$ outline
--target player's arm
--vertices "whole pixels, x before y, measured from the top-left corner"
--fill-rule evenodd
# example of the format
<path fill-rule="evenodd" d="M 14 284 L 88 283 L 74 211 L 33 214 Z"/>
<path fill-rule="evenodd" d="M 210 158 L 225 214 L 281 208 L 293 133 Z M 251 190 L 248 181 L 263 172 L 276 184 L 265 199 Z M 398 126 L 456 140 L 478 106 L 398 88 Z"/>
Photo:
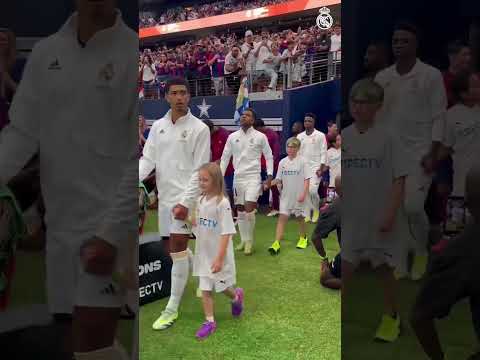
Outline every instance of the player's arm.
<path fill-rule="evenodd" d="M 204 127 L 200 132 L 197 137 L 195 146 L 193 152 L 193 168 L 194 170 L 191 176 L 189 183 L 186 190 L 183 195 L 180 203 L 178 204 L 188 209 L 192 209 L 197 199 L 199 194 L 198 175 L 198 171 L 201 166 L 209 162 L 210 156 L 210 133 L 208 127 Z"/>
<path fill-rule="evenodd" d="M 299 202 L 302 203 L 304 202 L 305 198 L 307 195 L 309 191 L 309 183 L 310 183 L 309 179 L 305 179 L 304 182 L 303 190 L 298 199 Z"/>
<path fill-rule="evenodd" d="M 326 138 L 324 134 L 322 132 L 322 141 L 320 141 L 320 161 L 321 165 L 320 168 L 320 172 L 322 173 L 326 170 L 328 162 L 327 159 L 327 152 L 328 148 Z"/>
<path fill-rule="evenodd" d="M 232 135 L 230 135 L 227 139 L 220 161 L 220 166 L 222 174 L 222 176 L 225 176 L 225 173 L 229 163 L 232 156 L 232 147 L 231 143 Z"/>
<path fill-rule="evenodd" d="M 431 160 L 431 164 L 428 163 L 428 159 L 427 157 L 426 169 L 432 171 L 434 170 L 439 159 L 441 151 L 441 145 L 444 140 L 446 120 L 446 113 L 448 102 L 442 76 L 440 72 L 436 70 L 430 82 L 430 86 L 427 90 L 430 95 L 430 103 L 432 119 L 432 143 L 429 156 Z"/>
<path fill-rule="evenodd" d="M 148 137 L 145 143 L 143 150 L 142 156 L 140 159 L 138 164 L 139 168 L 139 180 L 140 182 L 144 181 L 155 168 L 157 163 L 155 162 L 156 156 L 156 150 L 155 146 L 156 142 L 156 133 L 155 129 L 156 127 L 156 123 L 154 123 L 151 129 Z"/>
<path fill-rule="evenodd" d="M 44 91 L 40 88 L 40 84 L 44 84 L 41 74 L 42 69 L 40 60 L 42 55 L 39 49 L 35 47 L 26 65 L 23 77 L 17 89 L 9 112 L 9 116 L 11 121 L 9 125 L 3 129 L 0 135 L 0 186 L 5 186 L 25 165 L 39 149 L 39 134 L 40 122 L 43 112 L 41 95 Z"/>
<path fill-rule="evenodd" d="M 272 149 L 271 149 L 266 136 L 264 134 L 262 138 L 263 140 L 263 144 L 262 153 L 266 161 L 267 169 L 267 177 L 268 177 L 267 181 L 271 182 L 273 178 L 273 156 Z"/>

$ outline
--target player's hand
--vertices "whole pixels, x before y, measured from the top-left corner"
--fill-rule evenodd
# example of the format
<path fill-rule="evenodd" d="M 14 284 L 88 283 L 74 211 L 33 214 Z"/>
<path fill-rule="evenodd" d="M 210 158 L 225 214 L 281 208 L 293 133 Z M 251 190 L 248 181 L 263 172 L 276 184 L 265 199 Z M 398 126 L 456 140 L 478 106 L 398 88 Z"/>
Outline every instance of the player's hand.
<path fill-rule="evenodd" d="M 88 273 L 101 276 L 107 276 L 112 274 L 115 266 L 117 251 L 115 247 L 104 240 L 95 236 L 83 244 L 80 251 L 80 255 L 85 271 Z"/>
<path fill-rule="evenodd" d="M 224 259 L 222 258 L 217 257 L 214 261 L 211 267 L 212 274 L 213 273 L 217 273 L 221 271 L 223 267 L 224 261 Z"/>
<path fill-rule="evenodd" d="M 173 209 L 172 211 L 176 220 L 181 220 L 183 221 L 187 219 L 188 215 L 188 208 L 180 204 L 177 204 Z"/>

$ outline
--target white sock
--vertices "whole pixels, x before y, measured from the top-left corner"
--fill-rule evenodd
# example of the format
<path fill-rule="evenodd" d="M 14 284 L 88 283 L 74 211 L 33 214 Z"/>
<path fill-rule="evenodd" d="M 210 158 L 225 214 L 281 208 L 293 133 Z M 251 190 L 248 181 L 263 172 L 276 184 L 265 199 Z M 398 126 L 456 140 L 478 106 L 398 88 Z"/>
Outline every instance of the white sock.
<path fill-rule="evenodd" d="M 206 320 L 210 322 L 214 322 L 214 316 L 208 316 L 207 315 Z"/>
<path fill-rule="evenodd" d="M 251 211 L 253 212 L 246 213 L 245 217 L 245 221 L 247 225 L 246 227 L 248 232 L 248 241 L 252 242 L 253 244 L 254 239 L 255 221 L 256 223 L 255 211 Z"/>
<path fill-rule="evenodd" d="M 171 255 L 173 262 L 171 273 L 171 293 L 166 309 L 167 312 L 177 312 L 187 283 L 189 272 L 189 264 L 188 253 L 186 250 L 181 252 L 175 253 L 171 253 Z"/>
<path fill-rule="evenodd" d="M 246 213 L 243 211 L 238 211 L 237 222 L 239 230 L 240 235 L 241 243 L 245 243 L 249 239 L 248 234 L 249 234 L 246 219 Z"/>
<path fill-rule="evenodd" d="M 74 358 L 77 360 L 130 360 L 128 355 L 124 348 L 116 344 L 112 346 L 88 352 L 74 353 Z"/>

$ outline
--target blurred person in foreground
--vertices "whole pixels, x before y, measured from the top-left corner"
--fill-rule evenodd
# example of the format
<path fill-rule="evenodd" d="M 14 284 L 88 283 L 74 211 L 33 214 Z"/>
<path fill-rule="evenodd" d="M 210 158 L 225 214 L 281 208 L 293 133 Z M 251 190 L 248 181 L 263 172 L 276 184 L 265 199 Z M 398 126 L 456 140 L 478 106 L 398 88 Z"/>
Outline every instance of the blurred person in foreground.
<path fill-rule="evenodd" d="M 121 275 L 131 248 L 135 249 L 138 233 L 136 215 L 138 174 L 136 165 L 138 156 L 137 117 L 138 35 L 124 24 L 114 0 L 96 1 L 76 0 L 77 10 L 57 33 L 39 42 L 35 47 L 30 57 L 10 109 L 11 122 L 0 136 L 0 187 L 6 184 L 36 152 L 40 152 L 40 175 L 46 210 L 47 247 L 46 254 L 48 306 L 58 325 L 63 327 L 58 343 L 65 359 L 89 360 L 98 359 L 127 359 L 126 351 L 114 342 L 120 312 L 126 288 L 138 288 L 136 272 L 128 280 Z M 0 214 L 5 203 L 0 202 Z"/>
<path fill-rule="evenodd" d="M 454 305 L 465 299 L 470 301 L 471 312 L 473 325 L 478 340 L 480 340 L 480 282 L 478 268 L 478 256 L 480 248 L 480 170 L 478 164 L 467 173 L 465 184 L 465 192 L 466 206 L 471 216 L 464 231 L 441 252 L 433 257 L 429 265 L 424 281 L 413 308 L 411 318 L 411 324 L 422 347 L 429 359 L 437 360 L 454 359 L 448 357 L 443 351 L 435 324 L 435 320 L 447 317 Z M 474 360 L 480 359 L 480 352 L 478 352 L 469 359 Z"/>

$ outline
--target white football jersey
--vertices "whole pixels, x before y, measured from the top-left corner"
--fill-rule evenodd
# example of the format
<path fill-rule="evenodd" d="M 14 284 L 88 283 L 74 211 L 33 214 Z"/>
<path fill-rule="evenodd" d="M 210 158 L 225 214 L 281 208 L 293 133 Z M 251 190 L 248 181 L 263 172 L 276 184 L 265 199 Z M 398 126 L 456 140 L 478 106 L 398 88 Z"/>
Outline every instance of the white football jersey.
<path fill-rule="evenodd" d="M 305 131 L 301 133 L 296 138 L 301 141 L 301 146 L 299 151 L 299 155 L 303 157 L 311 165 L 312 171 L 316 171 L 320 168 L 321 164 L 326 164 L 327 158 L 327 143 L 325 135 L 321 132 L 315 129 L 309 136 Z"/>
<path fill-rule="evenodd" d="M 276 179 L 282 181 L 280 199 L 281 207 L 290 210 L 304 207 L 298 202 L 298 198 L 304 190 L 304 180 L 311 179 L 311 170 L 309 165 L 303 157 L 297 155 L 295 158 L 291 159 L 288 157 L 283 158 L 279 164 Z"/>
<path fill-rule="evenodd" d="M 329 187 L 334 187 L 335 185 L 335 179 L 336 177 L 341 175 L 341 149 L 337 149 L 333 147 L 329 149 L 328 148 L 327 155 L 329 170 L 329 179 L 330 177 Z"/>

